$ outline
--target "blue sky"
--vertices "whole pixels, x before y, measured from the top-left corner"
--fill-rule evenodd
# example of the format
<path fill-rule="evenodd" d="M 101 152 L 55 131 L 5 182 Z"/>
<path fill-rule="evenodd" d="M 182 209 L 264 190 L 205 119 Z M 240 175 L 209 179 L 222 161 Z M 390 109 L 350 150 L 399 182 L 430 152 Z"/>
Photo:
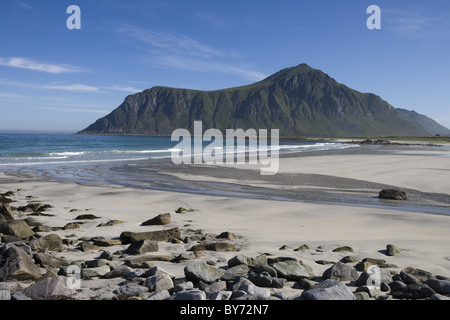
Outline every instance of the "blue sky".
<path fill-rule="evenodd" d="M 184 0 L 180 1 L 124 0 L 0 0 L 0 131 L 14 131 L 77 132 L 121 105 L 126 96 L 155 86 L 164 86 L 212 90 L 249 84 L 260 80 L 284 68 L 304 63 L 323 71 L 339 82 L 359 91 L 376 93 L 395 107 L 416 110 L 450 128 L 450 0 L 421 1 L 353 0 L 314 1 L 292 0 L 269 1 L 261 0 Z M 381 7 L 381 30 L 369 30 L 366 26 L 368 6 L 373 4 Z M 81 10 L 81 30 L 68 30 L 66 23 L 70 15 L 66 11 L 69 5 L 78 5 Z"/>

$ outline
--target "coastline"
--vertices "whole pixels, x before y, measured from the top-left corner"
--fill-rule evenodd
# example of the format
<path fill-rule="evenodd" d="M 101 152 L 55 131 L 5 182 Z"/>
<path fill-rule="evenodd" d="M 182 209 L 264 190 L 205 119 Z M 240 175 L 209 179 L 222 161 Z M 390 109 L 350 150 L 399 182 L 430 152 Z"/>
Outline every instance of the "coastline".
<path fill-rule="evenodd" d="M 228 260 L 239 254 L 254 257 L 264 253 L 280 257 L 293 257 L 311 266 L 316 276 L 320 277 L 331 265 L 317 263 L 318 260 L 336 262 L 350 254 L 358 259 L 371 258 L 383 259 L 398 267 L 391 270 L 398 273 L 406 267 L 419 268 L 444 277 L 450 277 L 449 236 L 450 217 L 442 214 L 431 214 L 421 209 L 438 207 L 450 212 L 449 195 L 442 191 L 449 190 L 449 171 L 445 164 L 449 161 L 440 152 L 397 147 L 392 150 L 351 149 L 284 156 L 280 160 L 280 176 L 265 179 L 260 177 L 258 168 L 224 168 L 200 166 L 182 167 L 162 165 L 147 177 L 165 177 L 166 189 L 121 185 L 76 183 L 65 181 L 51 181 L 31 176 L 13 176 L 0 175 L 0 192 L 15 191 L 13 206 L 25 205 L 30 201 L 27 196 L 52 206 L 48 212 L 54 216 L 38 216 L 33 218 L 52 228 L 57 228 L 74 221 L 75 216 L 86 212 L 101 217 L 94 221 L 86 221 L 79 229 L 39 232 L 40 236 L 56 233 L 63 239 L 74 239 L 98 237 L 117 240 L 123 231 L 138 232 L 163 229 L 176 226 L 185 234 L 201 229 L 204 235 L 231 232 L 239 236 L 235 242 L 238 252 L 203 251 L 194 261 L 214 261 L 217 266 L 225 268 Z M 111 289 L 124 279 L 111 280 L 96 278 L 82 281 L 82 289 L 73 296 L 80 299 L 111 299 L 115 297 Z M 410 198 L 400 206 L 414 205 L 417 210 L 413 212 L 396 207 L 398 203 L 376 199 L 378 187 L 393 186 L 406 189 Z M 53 254 L 73 261 L 95 259 L 100 251 L 81 252 L 73 245 Z M 175 256 L 187 252 L 193 243 L 177 244 L 160 242 L 158 254 Z M 178 263 L 155 261 L 151 263 L 159 266 L 178 279 L 184 278 L 184 268 L 189 261 Z M 172 221 L 168 226 L 140 226 L 142 222 L 162 213 L 171 213 Z M 290 281 L 281 290 L 291 299 L 300 296 L 303 290 Z M 387 244 L 394 244 L 403 250 L 399 255 L 387 256 L 385 250 Z M 214 192 L 182 192 L 182 186 L 203 187 Z M 102 228 L 96 226 L 111 220 L 123 220 L 120 224 Z M 333 252 L 333 248 L 350 245 L 355 252 Z M 127 244 L 101 248 L 109 251 L 126 250 Z M 332 203 L 346 198 L 349 203 L 357 199 L 363 203 L 350 206 L 347 202 Z M 152 171 L 144 165 L 130 177 L 142 176 L 142 170 Z M 135 169 L 141 162 L 127 164 L 126 175 L 130 175 L 130 168 Z M 295 201 L 291 198 L 278 199 L 281 194 L 300 195 Z M 180 214 L 174 212 L 179 206 L 194 210 Z M 167 190 L 176 180 L 180 183 L 175 192 Z M 28 215 L 14 211 L 16 219 L 24 219 Z M 310 249 L 303 251 L 293 250 L 306 243 Z M 346 281 L 347 286 L 355 291 L 357 287 L 350 281 Z M 375 201 L 382 206 L 371 206 L 366 203 Z M 280 250 L 285 244 L 288 249 Z M 116 264 L 124 263 L 120 259 Z"/>

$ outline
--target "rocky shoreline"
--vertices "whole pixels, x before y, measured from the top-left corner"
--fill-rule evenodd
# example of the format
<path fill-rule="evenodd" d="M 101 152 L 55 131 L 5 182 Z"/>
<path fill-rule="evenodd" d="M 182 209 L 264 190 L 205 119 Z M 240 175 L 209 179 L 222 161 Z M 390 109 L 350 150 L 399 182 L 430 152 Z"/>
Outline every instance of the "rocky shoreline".
<path fill-rule="evenodd" d="M 152 226 L 158 230 L 132 232 L 125 230 L 113 237 L 95 235 L 98 230 L 119 225 L 124 221 L 114 220 L 98 223 L 99 217 L 91 213 L 73 211 L 73 221 L 58 227 L 50 227 L 39 221 L 43 217 L 50 220 L 55 214 L 52 205 L 30 196 L 26 197 L 26 205 L 12 206 L 20 200 L 14 191 L 0 194 L 0 300 L 346 300 L 450 300 L 450 278 L 407 265 L 401 266 L 389 262 L 389 257 L 403 255 L 404 251 L 391 243 L 374 254 L 382 252 L 386 259 L 369 257 L 358 258 L 358 251 L 349 246 L 332 247 L 328 244 L 313 246 L 300 243 L 298 247 L 282 246 L 278 248 L 266 248 L 270 251 L 277 250 L 278 254 L 261 253 L 251 256 L 240 253 L 247 244 L 245 236 L 226 230 L 219 234 L 214 234 L 204 230 L 191 228 L 189 224 L 175 225 L 172 220 L 173 215 L 184 215 L 189 218 L 190 209 L 178 208 L 172 212 L 156 215 L 141 223 L 142 226 Z M 302 260 L 297 254 L 309 255 L 313 260 L 315 255 L 326 251 L 335 255 L 335 260 L 314 259 L 317 265 L 326 266 L 325 271 L 319 275 L 312 266 Z M 88 228 L 90 237 L 79 237 L 76 232 Z M 164 266 L 172 266 L 181 271 L 176 275 L 170 273 Z M 168 252 L 161 253 L 161 247 L 169 247 Z"/>

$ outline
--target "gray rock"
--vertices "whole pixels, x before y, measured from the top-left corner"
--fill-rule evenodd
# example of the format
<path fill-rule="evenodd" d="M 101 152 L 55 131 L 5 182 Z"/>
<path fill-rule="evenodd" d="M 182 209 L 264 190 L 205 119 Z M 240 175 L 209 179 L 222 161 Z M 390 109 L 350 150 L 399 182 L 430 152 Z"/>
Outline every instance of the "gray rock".
<path fill-rule="evenodd" d="M 361 291 L 359 291 L 354 293 L 355 299 L 356 300 L 370 300 L 370 296 L 369 293 Z"/>
<path fill-rule="evenodd" d="M 31 259 L 32 257 L 32 251 L 29 245 L 23 241 L 19 241 L 15 242 L 9 243 L 3 246 L 0 250 L 0 255 L 2 254 L 11 247 L 13 246 L 22 249 Z"/>
<path fill-rule="evenodd" d="M 128 273 L 132 271 L 129 267 L 122 265 L 117 268 L 113 270 L 112 270 L 104 275 L 104 278 L 111 279 L 109 278 L 114 278 L 126 276 Z"/>
<path fill-rule="evenodd" d="M 193 289 L 195 290 L 188 290 L 182 291 L 175 293 L 171 296 L 165 300 L 206 300 L 206 294 L 204 291 Z"/>
<path fill-rule="evenodd" d="M 65 266 L 69 265 L 69 262 L 64 258 L 59 257 L 49 254 L 41 252 L 39 252 L 34 255 L 34 258 L 35 262 L 45 268 L 50 267 L 58 267 Z"/>
<path fill-rule="evenodd" d="M 145 286 L 149 288 L 150 291 L 155 291 L 168 290 L 173 288 L 174 286 L 173 282 L 171 278 L 171 277 L 166 274 L 161 274 L 159 275 L 151 276 L 147 278 L 145 282 Z"/>
<path fill-rule="evenodd" d="M 394 245 L 392 244 L 388 244 L 386 247 L 386 254 L 389 256 L 393 256 L 401 253 L 402 250 Z"/>
<path fill-rule="evenodd" d="M 0 290 L 0 301 L 5 300 L 11 300 L 11 295 L 10 291 L 6 290 Z"/>
<path fill-rule="evenodd" d="M 248 279 L 254 284 L 257 286 L 262 287 L 271 287 L 272 285 L 272 278 L 268 273 L 264 272 L 265 273 L 261 273 L 250 275 Z"/>
<path fill-rule="evenodd" d="M 141 224 L 142 226 L 153 225 L 166 225 L 171 223 L 171 217 L 170 213 L 163 213 L 165 214 L 160 214 L 157 216 L 151 219 L 146 221 Z"/>
<path fill-rule="evenodd" d="M 329 279 L 322 282 L 312 289 L 305 291 L 301 294 L 300 298 L 306 300 L 355 300 L 355 297 L 348 287 L 343 283 L 336 280 Z"/>
<path fill-rule="evenodd" d="M 424 283 L 429 279 L 435 279 L 436 277 L 431 273 L 427 271 L 411 267 L 407 267 L 400 272 L 400 276 L 402 279 L 406 284 L 415 284 Z"/>
<path fill-rule="evenodd" d="M 34 300 L 47 299 L 52 297 L 56 297 L 60 298 L 63 297 L 69 297 L 75 293 L 74 289 L 69 288 L 67 278 L 63 276 L 54 276 L 56 277 L 47 278 L 36 283 L 24 289 L 23 293 Z"/>
<path fill-rule="evenodd" d="M 230 291 L 215 291 L 217 292 L 213 292 L 209 297 L 210 300 L 222 300 L 220 301 L 230 300 L 231 296 L 232 296 L 232 292 Z"/>
<path fill-rule="evenodd" d="M 288 261 L 284 261 L 273 263 L 272 267 L 277 271 L 278 277 L 284 278 L 288 280 L 297 281 L 303 278 L 313 279 L 315 276 L 311 267 L 305 264 L 296 261 L 290 260 Z"/>
<path fill-rule="evenodd" d="M 35 234 L 24 220 L 11 220 L 0 224 L 0 233 L 2 233 L 6 235 L 10 235 L 18 237 L 22 239 L 27 239 Z"/>
<path fill-rule="evenodd" d="M 140 285 L 136 283 L 130 282 L 128 282 L 113 291 L 113 293 L 117 294 L 121 294 L 129 296 L 140 296 L 147 292 L 148 292 L 149 289 L 145 286 Z"/>
<path fill-rule="evenodd" d="M 267 265 L 267 256 L 265 255 L 260 255 L 256 257 L 248 257 L 244 255 L 239 254 L 228 261 L 228 265 L 230 268 L 237 265 L 241 264 L 245 264 L 249 266 L 250 267 L 254 267 L 258 265 L 259 264 L 263 264 Z"/>
<path fill-rule="evenodd" d="M 322 279 L 327 280 L 325 279 L 330 279 L 342 281 L 352 281 L 358 279 L 358 273 L 356 269 L 352 266 L 351 265 L 340 262 L 339 262 L 334 265 L 323 272 Z"/>
<path fill-rule="evenodd" d="M 156 291 L 152 293 L 148 296 L 146 300 L 165 300 L 170 297 L 170 294 L 168 290 L 162 290 L 160 291 Z"/>
<path fill-rule="evenodd" d="M 11 297 L 11 300 L 32 300 L 31 298 L 27 296 L 21 291 L 17 291 L 13 293 Z"/>
<path fill-rule="evenodd" d="M 30 256 L 23 250 L 15 246 L 12 246 L 9 248 L 0 255 L 0 281 L 4 281 L 10 279 L 15 279 L 20 281 L 27 280 L 36 280 L 41 277 L 41 273 L 40 269 L 36 266 Z"/>
<path fill-rule="evenodd" d="M 159 250 L 157 241 L 145 240 L 140 240 L 130 244 L 126 251 L 126 253 L 131 254 L 143 254 L 149 252 L 156 252 Z"/>
<path fill-rule="evenodd" d="M 190 290 L 194 288 L 194 284 L 190 281 L 186 281 L 178 284 L 173 287 L 173 292 L 177 292 L 185 290 Z"/>
<path fill-rule="evenodd" d="M 89 268 L 83 268 L 81 271 L 81 278 L 84 279 L 88 279 L 96 277 L 100 277 L 105 276 L 108 272 L 112 271 L 111 270 L 109 265 L 103 265 L 101 266 Z"/>
<path fill-rule="evenodd" d="M 209 293 L 213 293 L 213 292 L 226 290 L 227 286 L 227 283 L 224 281 L 218 281 L 210 284 L 202 283 L 204 282 L 199 282 L 197 285 L 200 290 L 204 291 L 208 294 Z"/>
<path fill-rule="evenodd" d="M 255 285 L 249 280 L 243 277 L 241 277 L 236 280 L 232 287 L 233 291 L 244 291 L 247 295 L 251 295 L 258 296 L 261 300 L 268 299 L 270 296 L 270 292 L 269 290 L 264 288 L 258 287 Z"/>
<path fill-rule="evenodd" d="M 132 243 L 141 240 L 165 241 L 171 242 L 174 238 L 181 239 L 181 232 L 179 228 L 175 226 L 175 228 L 164 230 L 137 233 L 125 231 L 120 234 L 120 238 L 123 244 Z"/>
<path fill-rule="evenodd" d="M 447 297 L 447 296 L 436 293 L 437 294 L 433 294 L 430 298 L 430 300 L 450 300 L 450 297 Z"/>
<path fill-rule="evenodd" d="M 184 271 L 187 280 L 195 283 L 199 281 L 202 281 L 206 283 L 211 283 L 219 279 L 227 273 L 222 269 L 217 268 L 209 265 L 203 262 L 195 262 L 197 263 L 192 263 L 185 266 Z"/>
<path fill-rule="evenodd" d="M 216 242 L 212 243 L 207 243 L 195 245 L 190 249 L 193 251 L 209 251 L 228 252 L 232 252 L 236 251 L 236 247 L 232 244 L 227 242 Z"/>
<path fill-rule="evenodd" d="M 381 282 L 382 283 L 390 284 L 393 280 L 389 270 L 385 269 L 378 268 L 377 271 L 377 276 L 379 276 L 379 278 L 377 279 L 373 279 L 374 275 L 370 268 L 369 269 L 361 273 L 355 283 L 356 286 L 371 285 L 373 284 L 371 282 L 369 285 L 368 281 L 372 280 L 376 280 L 377 282 L 378 283 L 372 285 L 377 285 L 381 286 Z"/>
<path fill-rule="evenodd" d="M 7 203 L 0 202 L 0 223 L 5 223 L 3 222 L 14 220 L 14 216 L 11 209 L 10 205 Z"/>
<path fill-rule="evenodd" d="M 425 283 L 437 293 L 440 294 L 447 295 L 445 294 L 450 294 L 450 281 L 448 280 L 428 279 Z"/>
<path fill-rule="evenodd" d="M 399 200 L 407 200 L 407 196 L 405 192 L 399 190 L 393 189 L 384 189 L 379 192 L 378 198 L 382 199 Z"/>
<path fill-rule="evenodd" d="M 248 265 L 244 264 L 241 264 L 237 265 L 225 270 L 225 274 L 222 277 L 223 280 L 233 280 L 238 277 L 244 276 L 245 275 L 249 272 L 249 268 Z"/>

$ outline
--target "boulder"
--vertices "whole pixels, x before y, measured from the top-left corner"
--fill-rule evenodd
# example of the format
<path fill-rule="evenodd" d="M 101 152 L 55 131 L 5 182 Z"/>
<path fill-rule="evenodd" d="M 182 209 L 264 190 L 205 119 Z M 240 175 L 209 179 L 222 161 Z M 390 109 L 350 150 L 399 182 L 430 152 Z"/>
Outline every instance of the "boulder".
<path fill-rule="evenodd" d="M 51 251 L 61 251 L 63 248 L 63 243 L 61 238 L 56 234 L 50 234 L 43 237 L 36 239 L 31 240 L 29 243 L 30 246 L 33 251 L 38 251 L 46 248 L 47 249 Z"/>
<path fill-rule="evenodd" d="M 104 278 L 110 279 L 113 278 L 122 277 L 128 274 L 132 270 L 128 267 L 123 265 L 109 272 L 104 275 Z"/>
<path fill-rule="evenodd" d="M 165 300 L 169 298 L 170 296 L 170 294 L 168 290 L 162 290 L 160 291 L 156 291 L 152 293 L 148 296 L 146 300 L 154 300 L 158 301 L 161 300 Z"/>
<path fill-rule="evenodd" d="M 364 258 L 364 259 L 356 264 L 355 268 L 359 271 L 363 271 L 367 270 L 369 266 L 375 265 L 380 266 L 386 264 L 386 261 L 382 259 L 368 258 Z"/>
<path fill-rule="evenodd" d="M 254 267 L 258 265 L 259 264 L 263 264 L 267 265 L 268 261 L 267 260 L 267 256 L 263 254 L 256 257 L 249 257 L 240 254 L 227 261 L 227 263 L 230 268 L 237 265 L 241 264 L 245 264 L 249 266 L 250 267 Z"/>
<path fill-rule="evenodd" d="M 11 220 L 0 224 L 0 233 L 2 233 L 6 235 L 10 235 L 18 237 L 22 239 L 26 239 L 34 235 L 35 234 L 26 222 L 27 221 L 21 220 Z"/>
<path fill-rule="evenodd" d="M 157 216 L 151 219 L 146 221 L 141 224 L 142 226 L 153 225 L 166 225 L 171 223 L 171 217 L 170 213 L 163 213 L 165 214 L 160 214 Z"/>
<path fill-rule="evenodd" d="M 173 288 L 174 286 L 173 282 L 170 276 L 166 274 L 158 274 L 160 275 L 151 276 L 147 278 L 145 282 L 145 286 L 148 287 L 149 290 L 153 292 L 154 291 L 169 290 Z"/>
<path fill-rule="evenodd" d="M 47 278 L 36 283 L 24 289 L 23 292 L 26 296 L 32 298 L 33 300 L 37 300 L 53 298 L 67 298 L 74 294 L 75 290 L 70 288 L 68 284 L 68 278 L 61 276 L 54 276 L 56 277 Z"/>
<path fill-rule="evenodd" d="M 98 217 L 92 214 L 83 214 L 81 215 L 80 215 L 74 218 L 74 220 L 91 220 L 98 219 L 101 217 Z"/>
<path fill-rule="evenodd" d="M 38 280 L 41 276 L 41 272 L 38 266 L 36 266 L 30 256 L 23 250 L 15 246 L 12 246 L 0 254 L 0 281 L 4 281 L 10 279 L 15 279 L 20 281 L 29 280 Z"/>
<path fill-rule="evenodd" d="M 81 278 L 84 279 L 88 279 L 96 277 L 100 277 L 105 275 L 109 272 L 111 271 L 110 266 L 106 265 L 102 265 L 102 266 L 93 267 L 89 268 L 83 268 L 81 271 Z"/>
<path fill-rule="evenodd" d="M 448 280 L 428 279 L 425 283 L 437 293 L 443 295 L 450 294 L 450 281 Z"/>
<path fill-rule="evenodd" d="M 227 239 L 231 240 L 238 239 L 236 235 L 233 233 L 226 231 L 228 232 L 223 232 L 216 237 L 216 238 L 221 239 Z"/>
<path fill-rule="evenodd" d="M 143 286 L 133 282 L 128 282 L 123 285 L 122 285 L 117 289 L 114 290 L 113 293 L 121 295 L 130 296 L 140 296 L 147 292 L 148 292 L 148 288 L 145 286 Z"/>
<path fill-rule="evenodd" d="M 236 247 L 232 244 L 227 242 L 216 242 L 212 243 L 207 243 L 195 245 L 190 249 L 193 251 L 206 251 L 204 250 L 211 251 L 228 252 L 232 252 L 236 251 Z"/>
<path fill-rule="evenodd" d="M 342 247 L 338 247 L 332 250 L 332 252 L 354 252 L 353 248 L 352 248 L 348 246 L 340 246 Z"/>
<path fill-rule="evenodd" d="M 397 200 L 407 200 L 407 197 L 405 192 L 395 189 L 384 189 L 379 192 L 378 198 L 382 199 Z"/>
<path fill-rule="evenodd" d="M 131 243 L 127 249 L 126 248 L 126 253 L 131 254 L 143 254 L 149 252 L 155 252 L 159 251 L 158 242 L 149 240 L 139 240 L 139 241 Z"/>
<path fill-rule="evenodd" d="M 181 291 L 174 294 L 165 300 L 206 300 L 206 293 L 203 291 L 196 289 L 192 290 Z"/>
<path fill-rule="evenodd" d="M 284 261 L 273 263 L 272 267 L 277 271 L 278 277 L 284 278 L 288 280 L 297 281 L 303 278 L 313 279 L 315 276 L 311 267 L 305 264 L 292 260 Z"/>
<path fill-rule="evenodd" d="M 4 203 L 0 202 L 0 223 L 3 223 L 12 220 L 14 220 L 14 216 L 11 209 L 10 205 L 8 203 Z"/>
<path fill-rule="evenodd" d="M 147 240 L 160 241 L 171 242 L 174 238 L 181 239 L 181 233 L 180 228 L 176 227 L 171 229 L 163 230 L 137 233 L 125 231 L 120 234 L 120 238 L 123 244 L 127 244 L 141 240 Z"/>
<path fill-rule="evenodd" d="M 355 300 L 355 297 L 349 288 L 343 283 L 339 281 L 331 279 L 327 279 L 322 282 L 316 286 L 312 289 L 304 291 L 303 292 L 300 297 L 300 299 L 307 300 Z"/>
<path fill-rule="evenodd" d="M 393 256 L 397 254 L 400 254 L 402 250 L 394 245 L 390 244 L 389 243 L 386 247 L 386 255 L 391 256 Z"/>
<path fill-rule="evenodd" d="M 339 262 L 334 265 L 323 272 L 322 279 L 327 280 L 325 279 L 330 279 L 342 281 L 352 281 L 358 279 L 358 273 L 356 269 L 352 266 L 351 265 L 340 262 Z"/>
<path fill-rule="evenodd" d="M 225 270 L 225 274 L 222 277 L 223 280 L 233 280 L 236 278 L 247 275 L 249 271 L 249 267 L 245 264 L 241 264 L 234 266 Z"/>
<path fill-rule="evenodd" d="M 34 259 L 37 264 L 44 268 L 51 267 L 58 267 L 65 266 L 69 265 L 69 263 L 65 258 L 57 257 L 47 253 L 39 252 L 34 255 Z"/>
<path fill-rule="evenodd" d="M 226 271 L 207 264 L 203 262 L 198 262 L 194 263 L 191 263 L 185 266 L 184 271 L 187 281 L 191 281 L 195 283 L 199 281 L 202 281 L 206 283 L 211 283 L 221 278 L 226 272 Z"/>

